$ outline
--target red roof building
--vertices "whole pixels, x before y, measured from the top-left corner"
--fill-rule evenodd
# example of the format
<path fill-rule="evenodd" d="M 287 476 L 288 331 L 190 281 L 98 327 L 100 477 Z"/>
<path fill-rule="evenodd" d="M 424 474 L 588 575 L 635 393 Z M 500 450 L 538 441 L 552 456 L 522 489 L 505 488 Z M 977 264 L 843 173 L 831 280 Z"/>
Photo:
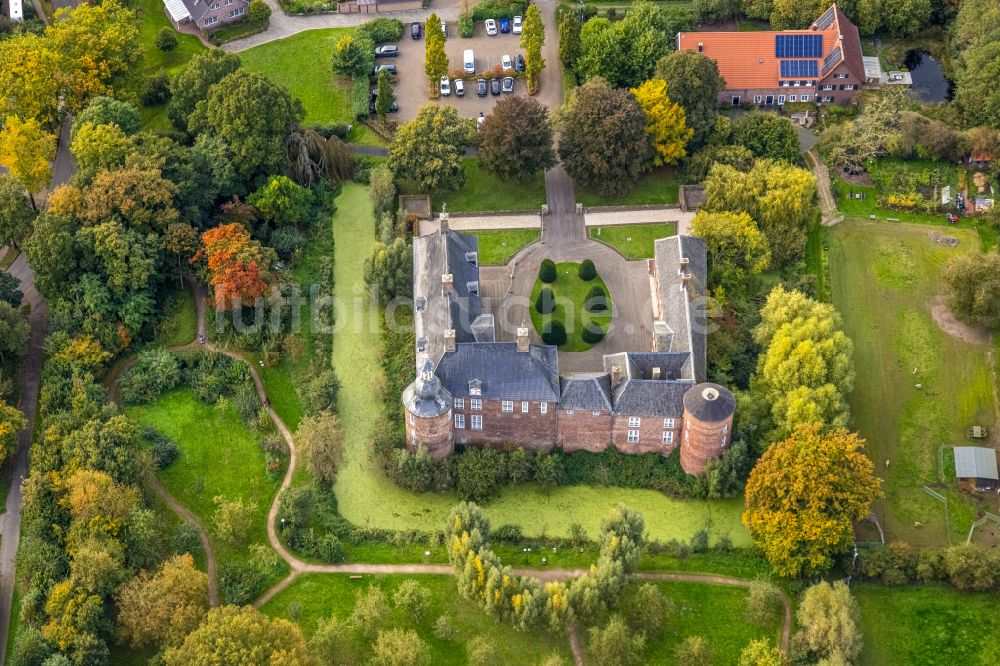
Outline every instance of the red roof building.
<path fill-rule="evenodd" d="M 708 32 L 678 33 L 677 50 L 696 51 L 715 60 L 727 85 L 719 97 L 720 102 L 737 106 L 743 103 L 765 106 L 782 105 L 789 102 L 849 103 L 866 83 L 865 71 L 858 28 L 833 4 L 824 14 L 804 30 L 756 32 Z"/>

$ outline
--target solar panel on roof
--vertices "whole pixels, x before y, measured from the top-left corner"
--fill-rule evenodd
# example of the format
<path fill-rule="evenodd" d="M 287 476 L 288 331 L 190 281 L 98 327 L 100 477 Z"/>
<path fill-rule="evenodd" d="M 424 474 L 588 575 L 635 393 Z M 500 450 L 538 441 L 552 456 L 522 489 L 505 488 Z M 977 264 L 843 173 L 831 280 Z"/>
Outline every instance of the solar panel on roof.
<path fill-rule="evenodd" d="M 832 6 L 814 23 L 815 29 L 822 30 L 828 27 L 833 23 L 835 16 L 835 7 Z"/>
<path fill-rule="evenodd" d="M 816 60 L 780 60 L 780 78 L 787 78 L 814 77 L 818 76 L 818 64 Z"/>
<path fill-rule="evenodd" d="M 790 35 L 780 34 L 775 36 L 776 58 L 814 58 L 822 56 L 822 34 L 796 34 Z"/>
<path fill-rule="evenodd" d="M 824 77 L 828 72 L 828 71 L 839 64 L 841 60 L 841 50 L 839 46 L 824 58 L 824 63 L 821 74 Z"/>

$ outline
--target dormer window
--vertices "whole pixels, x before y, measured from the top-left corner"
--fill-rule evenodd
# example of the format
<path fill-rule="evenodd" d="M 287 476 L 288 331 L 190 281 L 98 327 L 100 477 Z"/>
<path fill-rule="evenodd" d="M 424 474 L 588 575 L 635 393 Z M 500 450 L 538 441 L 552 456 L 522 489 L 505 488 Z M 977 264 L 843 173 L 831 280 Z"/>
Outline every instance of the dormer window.
<path fill-rule="evenodd" d="M 467 289 L 470 294 L 475 295 L 479 295 L 479 281 L 471 281 L 467 283 Z"/>
<path fill-rule="evenodd" d="M 480 379 L 474 379 L 469 382 L 469 391 L 470 395 L 476 396 L 481 395 L 481 391 L 482 383 Z"/>
<path fill-rule="evenodd" d="M 418 353 L 422 353 L 426 351 L 428 344 L 428 338 L 422 337 L 417 339 L 416 343 L 417 351 Z"/>
<path fill-rule="evenodd" d="M 415 299 L 415 310 L 418 312 L 422 312 L 426 309 L 427 301 L 426 297 L 420 296 Z"/>
<path fill-rule="evenodd" d="M 467 262 L 474 266 L 478 266 L 478 252 L 465 252 L 465 258 Z"/>

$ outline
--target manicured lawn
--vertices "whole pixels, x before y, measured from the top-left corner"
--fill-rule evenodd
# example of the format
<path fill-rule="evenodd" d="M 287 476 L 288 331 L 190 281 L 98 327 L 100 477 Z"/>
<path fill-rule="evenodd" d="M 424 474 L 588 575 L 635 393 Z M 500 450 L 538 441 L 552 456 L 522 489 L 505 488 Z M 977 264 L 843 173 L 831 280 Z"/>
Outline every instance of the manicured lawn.
<path fill-rule="evenodd" d="M 156 340 L 156 344 L 168 347 L 186 344 L 194 340 L 197 334 L 197 313 L 193 294 L 188 288 L 173 294 L 167 299 L 163 309 L 167 319 L 160 325 Z"/>
<path fill-rule="evenodd" d="M 875 508 L 887 531 L 886 540 L 902 540 L 918 544 L 948 545 L 943 505 L 921 490 L 923 485 L 938 483 L 940 459 L 951 457 L 949 446 L 966 444 L 966 428 L 975 423 L 994 425 L 993 389 L 991 379 L 990 345 L 977 345 L 961 341 L 941 331 L 930 312 L 942 289 L 940 275 L 945 262 L 951 257 L 977 249 L 979 240 L 972 231 L 952 228 L 946 232 L 961 239 L 958 248 L 948 248 L 928 240 L 928 226 L 854 220 L 847 220 L 829 231 L 832 300 L 843 316 L 845 330 L 855 343 L 854 364 L 858 377 L 850 400 L 854 425 L 868 441 L 868 450 L 884 483 L 887 499 Z M 948 476 L 939 491 L 948 496 L 952 539 L 965 538 L 972 518 L 972 501 L 955 490 L 954 480 Z"/>
<path fill-rule="evenodd" d="M 306 31 L 290 37 L 254 47 L 239 53 L 244 69 L 262 73 L 274 82 L 286 86 L 291 95 L 301 100 L 306 113 L 305 124 L 328 125 L 338 123 L 349 123 L 355 125 L 350 140 L 365 145 L 382 145 L 382 139 L 354 118 L 351 103 L 351 81 L 332 73 L 331 58 L 336 42 L 342 37 L 354 32 L 354 28 L 332 28 Z"/>
<path fill-rule="evenodd" d="M 619 197 L 605 198 L 590 190 L 579 186 L 576 189 L 576 201 L 586 206 L 652 205 L 657 204 L 676 204 L 679 200 L 679 190 L 680 182 L 675 167 L 658 167 L 640 176 L 634 188 L 629 192 Z"/>
<path fill-rule="evenodd" d="M 480 168 L 478 157 L 465 157 L 463 161 L 465 176 L 465 184 L 457 191 L 432 195 L 432 204 L 435 211 L 442 210 L 442 204 L 446 204 L 448 211 L 460 212 L 473 211 L 500 211 L 504 210 L 537 211 L 546 201 L 544 182 L 544 176 L 540 174 L 527 182 L 508 182 L 500 180 Z"/>
<path fill-rule="evenodd" d="M 864 636 L 864 647 L 858 663 L 862 665 L 903 664 L 913 665 L 995 664 L 1000 653 L 1000 616 L 997 612 L 997 595 L 965 593 L 946 586 L 922 586 L 888 587 L 862 584 L 852 586 L 852 592 L 861 607 L 861 624 Z"/>
<path fill-rule="evenodd" d="M 480 265 L 503 265 L 520 249 L 539 238 L 541 232 L 537 229 L 506 229 L 502 230 L 472 231 L 464 233 L 478 237 L 478 258 Z"/>
<path fill-rule="evenodd" d="M 676 225 L 672 223 L 652 223 L 650 224 L 620 225 L 588 228 L 588 233 L 591 238 L 608 244 L 615 248 L 629 260 L 653 258 L 654 252 L 654 241 L 671 236 L 676 235 Z"/>
<path fill-rule="evenodd" d="M 581 339 L 586 326 L 598 326 L 606 333 L 612 318 L 612 296 L 603 280 L 599 275 L 591 281 L 584 281 L 577 276 L 580 264 L 571 262 L 556 264 L 558 278 L 554 283 L 547 285 L 537 278 L 531 292 L 531 304 L 530 312 L 532 324 L 540 336 L 547 321 L 561 321 L 565 326 L 567 334 L 567 341 L 558 347 L 561 351 L 574 352 L 585 351 L 594 345 Z M 607 309 L 599 312 L 588 312 L 585 306 L 588 293 L 594 285 L 602 287 L 607 297 Z M 539 294 L 546 285 L 554 291 L 555 307 L 552 313 L 543 316 L 535 307 Z"/>
<path fill-rule="evenodd" d="M 210 533 L 220 562 L 249 559 L 248 544 L 266 543 L 266 515 L 280 482 L 270 479 L 265 470 L 265 456 L 253 433 L 244 426 L 232 403 L 223 407 L 208 405 L 196 399 L 190 389 L 182 388 L 166 393 L 153 403 L 129 408 L 127 413 L 140 424 L 153 426 L 171 438 L 180 450 L 180 455 L 172 465 L 159 473 L 160 479 L 169 492 L 198 516 Z M 225 545 L 215 537 L 212 518 L 216 507 L 213 500 L 217 495 L 232 500 L 240 499 L 250 503 L 254 510 L 247 544 L 236 546 Z"/>
<path fill-rule="evenodd" d="M 759 627 L 745 620 L 743 616 L 748 591 L 742 588 L 692 583 L 656 582 L 662 593 L 675 604 L 675 610 L 668 617 L 663 634 L 657 637 L 650 637 L 644 663 L 666 664 L 675 663 L 674 650 L 688 636 L 701 636 L 707 640 L 713 652 L 712 665 L 737 665 L 741 650 L 750 642 L 762 638 L 770 639 L 773 645 L 779 643 L 784 610 L 779 609 L 765 626 Z"/>
<path fill-rule="evenodd" d="M 424 618 L 417 623 L 394 608 L 384 626 L 391 628 L 414 629 L 431 648 L 433 664 L 467 664 L 465 642 L 476 636 L 486 636 L 498 652 L 502 664 L 536 664 L 555 652 L 569 664 L 572 658 L 566 636 L 539 631 L 521 632 L 498 622 L 474 605 L 459 596 L 453 577 L 449 575 L 425 575 L 412 577 L 431 592 L 430 606 Z M 345 575 L 303 575 L 261 608 L 269 616 L 291 618 L 301 626 L 307 637 L 313 633 L 319 620 L 334 615 L 343 620 L 349 616 L 354 606 L 356 593 L 374 585 L 383 589 L 391 607 L 393 591 L 409 577 L 404 575 L 366 576 L 361 580 L 351 580 Z M 442 640 L 433 634 L 434 624 L 440 616 L 448 613 L 458 631 L 454 639 Z"/>
<path fill-rule="evenodd" d="M 459 501 L 455 494 L 419 494 L 402 490 L 383 476 L 369 454 L 373 426 L 382 416 L 382 397 L 374 380 L 381 371 L 372 341 L 380 336 L 371 304 L 364 299 L 357 307 L 345 307 L 339 315 L 333 350 L 334 367 L 343 384 L 337 406 L 345 434 L 345 461 L 335 486 L 340 513 L 354 524 L 398 530 L 439 530 L 450 509 Z M 708 526 L 713 539 L 728 535 L 736 545 L 749 545 L 749 534 L 739 521 L 743 505 L 742 498 L 717 501 L 680 501 L 650 490 L 578 486 L 556 488 L 547 494 L 532 485 L 502 489 L 496 498 L 484 504 L 486 512 L 495 525 L 507 523 L 520 525 L 526 535 L 568 535 L 570 523 L 579 522 L 592 536 L 597 534 L 601 519 L 619 502 L 643 513 L 650 538 L 687 540 L 700 528 Z M 335 253 L 334 295 L 345 305 L 364 295 L 362 276 L 364 260 L 370 254 L 374 238 L 374 216 L 366 188 L 356 184 L 347 184 L 337 201 L 338 211 L 334 217 Z"/>

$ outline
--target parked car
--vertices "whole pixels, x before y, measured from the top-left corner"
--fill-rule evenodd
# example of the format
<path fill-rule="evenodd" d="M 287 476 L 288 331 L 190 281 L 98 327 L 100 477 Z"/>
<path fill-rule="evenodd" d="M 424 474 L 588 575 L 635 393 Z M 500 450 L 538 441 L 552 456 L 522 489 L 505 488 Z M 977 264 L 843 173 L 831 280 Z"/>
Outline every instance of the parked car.
<path fill-rule="evenodd" d="M 522 54 L 517 54 L 514 65 L 516 72 L 524 72 L 526 68 L 525 60 Z"/>
<path fill-rule="evenodd" d="M 369 106 L 371 115 L 376 115 L 376 103 L 378 92 L 377 86 L 370 89 L 370 93 Z M 393 92 L 393 101 L 388 113 L 397 113 L 399 109 L 395 95 Z"/>
<path fill-rule="evenodd" d="M 522 16 L 518 15 L 513 17 L 512 33 L 516 34 L 522 34 Z"/>
<path fill-rule="evenodd" d="M 510 22 L 509 18 L 500 18 L 500 32 L 505 34 L 510 32 Z"/>
<path fill-rule="evenodd" d="M 496 78 L 490 79 L 490 91 L 492 95 L 496 96 L 500 96 L 501 89 L 500 80 Z"/>
<path fill-rule="evenodd" d="M 421 39 L 422 33 L 422 24 L 419 22 L 412 22 L 410 31 L 412 39 L 417 40 Z"/>
<path fill-rule="evenodd" d="M 502 84 L 502 91 L 505 93 L 512 93 L 514 86 L 514 77 L 503 77 Z"/>
<path fill-rule="evenodd" d="M 477 133 L 483 124 L 484 124 L 485 120 L 484 113 L 480 112 L 479 118 L 478 116 L 476 120 L 477 126 Z"/>
<path fill-rule="evenodd" d="M 454 82 L 454 91 L 456 96 L 463 97 L 465 93 L 464 87 L 464 83 L 463 79 L 456 78 Z"/>
<path fill-rule="evenodd" d="M 477 85 L 477 95 L 480 97 L 485 97 L 487 94 L 487 84 L 486 79 L 482 78 L 478 78 L 476 83 Z"/>
<path fill-rule="evenodd" d="M 394 44 L 387 44 L 375 48 L 374 54 L 376 58 L 395 57 L 398 55 L 398 46 Z"/>
<path fill-rule="evenodd" d="M 378 76 L 380 72 L 384 71 L 388 72 L 388 74 L 393 76 L 397 75 L 398 70 L 395 64 L 385 64 L 381 65 L 377 65 L 373 71 L 374 76 Z"/>
<path fill-rule="evenodd" d="M 501 59 L 502 67 L 504 71 L 508 71 L 513 68 L 511 56 L 507 54 L 504 54 Z"/>
<path fill-rule="evenodd" d="M 447 25 L 446 21 L 442 19 L 441 21 L 441 25 L 442 33 L 447 37 L 448 32 L 447 31 Z"/>
<path fill-rule="evenodd" d="M 449 77 L 443 76 L 440 80 L 440 94 L 443 96 L 449 96 L 451 93 L 451 85 Z"/>
<path fill-rule="evenodd" d="M 496 22 L 494 19 L 485 19 L 485 26 L 486 32 L 488 36 L 495 36 L 498 34 Z"/>

